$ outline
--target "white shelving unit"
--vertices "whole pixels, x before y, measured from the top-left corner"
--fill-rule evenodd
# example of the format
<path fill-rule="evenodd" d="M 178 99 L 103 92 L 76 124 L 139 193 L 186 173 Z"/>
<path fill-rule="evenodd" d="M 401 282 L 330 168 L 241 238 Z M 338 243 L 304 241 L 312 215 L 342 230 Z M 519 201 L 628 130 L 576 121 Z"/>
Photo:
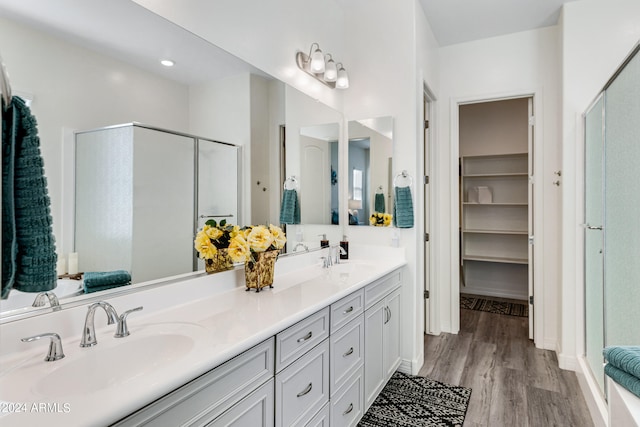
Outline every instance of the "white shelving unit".
<path fill-rule="evenodd" d="M 529 234 L 528 153 L 495 155 L 467 156 L 461 157 L 461 261 L 465 286 L 461 292 L 490 296 L 521 299 L 527 299 L 528 292 Z M 491 194 L 491 203 L 470 202 L 469 193 L 475 187 L 487 187 Z"/>

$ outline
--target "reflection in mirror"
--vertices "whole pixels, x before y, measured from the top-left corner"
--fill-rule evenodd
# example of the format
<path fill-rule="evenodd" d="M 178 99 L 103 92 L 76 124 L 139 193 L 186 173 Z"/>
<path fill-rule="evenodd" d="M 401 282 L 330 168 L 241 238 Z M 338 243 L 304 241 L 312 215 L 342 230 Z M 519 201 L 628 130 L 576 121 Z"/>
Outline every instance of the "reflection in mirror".
<path fill-rule="evenodd" d="M 300 166 L 301 198 L 300 202 L 301 210 L 301 223 L 306 224 L 339 224 L 337 175 L 338 167 L 338 148 L 339 126 L 336 122 L 331 124 L 304 127 L 300 129 Z"/>
<path fill-rule="evenodd" d="M 349 144 L 348 157 L 349 182 L 348 205 L 348 211 L 349 225 L 370 225 L 369 217 L 375 213 L 391 213 L 393 206 L 393 178 L 392 174 L 393 132 L 393 118 L 387 117 L 350 121 L 348 125 Z"/>
<path fill-rule="evenodd" d="M 297 141 L 300 128 L 325 123 L 342 123 L 342 115 L 190 33 L 128 0 L 103 2 L 31 0 L 1 0 L 0 5 L 0 36 L 3 58 L 10 74 L 14 94 L 32 99 L 31 109 L 37 119 L 49 190 L 57 249 L 62 258 L 75 251 L 74 242 L 74 184 L 75 162 L 74 131 L 137 122 L 177 132 L 230 143 L 243 148 L 233 155 L 240 156 L 240 177 L 223 168 L 235 164 L 220 153 L 204 152 L 201 144 L 199 156 L 215 159 L 209 166 L 199 168 L 198 216 L 231 214 L 217 204 L 235 197 L 240 207 L 234 223 L 278 223 L 283 178 L 279 168 L 286 162 L 288 174 L 301 177 L 300 152 L 292 148 L 282 160 L 279 145 L 286 130 L 287 142 Z M 10 300 L 0 300 L 0 321 L 10 321 L 20 317 L 50 312 L 49 308 L 30 308 L 35 295 L 25 294 L 19 304 L 12 291 Z M 63 308 L 85 303 L 100 296 L 85 295 L 65 300 L 64 295 L 75 295 L 82 290 L 78 280 L 60 280 L 56 290 Z M 158 198 L 149 201 L 149 211 L 137 225 L 160 232 L 169 226 L 154 221 L 167 205 Z M 159 264 L 157 278 L 194 272 L 192 234 L 183 268 Z M 312 241 L 317 233 L 333 234 L 332 225 L 325 224 L 298 225 L 294 234 Z M 156 159 L 142 156 L 140 160 L 145 168 L 175 173 L 177 159 Z M 184 215 L 189 214 L 189 227 L 193 228 L 193 201 L 184 201 Z M 201 194 L 217 191 L 216 187 L 223 188 L 225 197 L 207 200 Z M 134 283 L 150 279 L 141 274 L 129 288 L 133 291 L 152 285 Z M 123 265 L 87 266 L 91 270 L 129 269 Z M 158 60 L 168 56 L 176 61 L 173 68 L 160 67 Z M 79 264 L 89 260 L 87 249 L 79 252 Z M 83 219 L 95 226 L 96 216 Z M 114 238 L 107 229 L 104 241 Z M 140 252 L 120 246 L 122 252 Z M 141 202 L 134 192 L 131 203 Z M 149 252 L 166 246 L 146 247 Z M 107 167 L 116 167 L 113 161 Z M 158 196 L 165 192 L 157 189 Z"/>

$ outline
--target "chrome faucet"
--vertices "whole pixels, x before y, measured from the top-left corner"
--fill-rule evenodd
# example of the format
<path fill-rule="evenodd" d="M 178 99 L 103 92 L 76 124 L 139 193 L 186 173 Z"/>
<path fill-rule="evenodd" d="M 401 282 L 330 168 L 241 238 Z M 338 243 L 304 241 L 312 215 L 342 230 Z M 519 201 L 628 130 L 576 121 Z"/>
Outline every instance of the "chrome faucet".
<path fill-rule="evenodd" d="M 122 338 L 130 335 L 127 324 L 126 320 L 128 315 L 133 312 L 140 311 L 144 308 L 141 306 L 136 308 L 126 311 L 119 316 L 116 334 L 113 336 L 116 338 Z"/>
<path fill-rule="evenodd" d="M 300 242 L 296 244 L 293 250 L 293 252 L 296 252 L 299 247 L 300 247 L 304 248 L 305 252 L 308 252 L 309 250 L 308 246 Z"/>
<path fill-rule="evenodd" d="M 335 264 L 339 264 L 340 262 L 340 255 L 347 255 L 347 251 L 341 246 L 336 246 Z"/>
<path fill-rule="evenodd" d="M 59 335 L 55 333 L 45 333 L 21 339 L 22 342 L 32 342 L 38 340 L 42 338 L 51 338 L 49 348 L 47 355 L 44 360 L 48 362 L 58 360 L 64 358 L 65 356 L 63 351 L 61 339 Z"/>
<path fill-rule="evenodd" d="M 94 319 L 96 308 L 103 308 L 107 314 L 108 324 L 112 324 L 118 322 L 118 316 L 116 311 L 112 305 L 104 301 L 100 301 L 90 305 L 85 319 L 82 338 L 80 345 L 80 347 L 90 347 L 97 344 L 97 340 L 95 334 L 95 324 Z"/>
<path fill-rule="evenodd" d="M 57 311 L 61 309 L 57 296 L 52 292 L 42 292 L 37 294 L 35 299 L 33 303 L 32 302 L 32 307 L 41 307 L 45 306 L 45 299 L 48 299 L 49 303 L 53 310 L 53 311 Z"/>

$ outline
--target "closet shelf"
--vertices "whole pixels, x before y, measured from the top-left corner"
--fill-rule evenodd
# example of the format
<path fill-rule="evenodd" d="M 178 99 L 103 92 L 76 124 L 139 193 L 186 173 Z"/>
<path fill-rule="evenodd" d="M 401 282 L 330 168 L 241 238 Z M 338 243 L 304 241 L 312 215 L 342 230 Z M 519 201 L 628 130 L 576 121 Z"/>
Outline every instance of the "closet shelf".
<path fill-rule="evenodd" d="M 468 206 L 484 206 L 482 207 L 491 206 L 520 206 L 527 207 L 529 203 L 523 202 L 525 203 L 514 203 L 516 202 L 510 203 L 479 203 L 467 202 L 463 202 L 463 205 Z"/>
<path fill-rule="evenodd" d="M 528 235 L 528 232 L 525 230 L 502 230 L 480 229 L 463 229 L 464 233 L 487 234 L 496 234 L 519 235 Z"/>
<path fill-rule="evenodd" d="M 528 177 L 528 173 L 525 172 L 521 173 L 499 173 L 477 174 L 464 174 L 463 177 L 467 179 L 480 178 L 507 178 L 511 177 L 524 178 Z"/>
<path fill-rule="evenodd" d="M 464 255 L 463 258 L 464 261 L 470 261 L 493 262 L 497 263 L 520 264 L 524 264 L 524 265 L 528 264 L 528 259 L 524 258 L 497 257 L 486 256 L 478 255 Z"/>

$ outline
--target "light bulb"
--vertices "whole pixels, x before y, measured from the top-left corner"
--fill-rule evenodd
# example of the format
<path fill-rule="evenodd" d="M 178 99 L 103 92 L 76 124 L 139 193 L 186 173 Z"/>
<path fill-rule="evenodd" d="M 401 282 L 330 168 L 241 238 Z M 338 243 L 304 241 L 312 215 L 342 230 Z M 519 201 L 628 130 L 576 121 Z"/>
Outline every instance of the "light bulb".
<path fill-rule="evenodd" d="M 328 82 L 335 82 L 337 78 L 337 68 L 335 63 L 331 57 L 330 58 L 326 63 L 324 75 L 324 80 Z"/>
<path fill-rule="evenodd" d="M 319 47 L 311 54 L 310 65 L 310 71 L 317 74 L 323 73 L 325 70 L 325 65 L 324 56 L 322 52 Z"/>
<path fill-rule="evenodd" d="M 336 87 L 341 89 L 345 89 L 349 87 L 349 81 L 347 73 L 343 66 L 340 63 L 340 67 L 338 68 L 337 75 Z"/>

